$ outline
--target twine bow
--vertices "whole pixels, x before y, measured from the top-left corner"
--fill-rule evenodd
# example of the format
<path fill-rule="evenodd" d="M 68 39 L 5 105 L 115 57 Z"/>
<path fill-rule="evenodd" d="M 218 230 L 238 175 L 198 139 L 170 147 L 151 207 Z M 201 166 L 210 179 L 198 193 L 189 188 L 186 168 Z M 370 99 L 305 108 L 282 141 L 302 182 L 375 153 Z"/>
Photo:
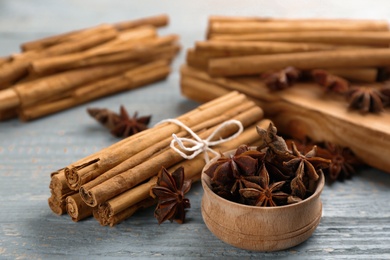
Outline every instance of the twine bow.
<path fill-rule="evenodd" d="M 208 163 L 210 159 L 209 158 L 208 152 L 210 152 L 216 156 L 219 156 L 219 153 L 209 147 L 214 146 L 228 141 L 233 139 L 240 135 L 243 132 L 244 128 L 241 122 L 237 120 L 230 120 L 226 121 L 217 127 L 206 139 L 202 139 L 194 132 L 187 126 L 180 121 L 176 119 L 168 119 L 160 122 L 160 123 L 169 122 L 174 123 L 179 126 L 185 129 L 194 139 L 187 138 L 183 137 L 179 137 L 175 134 L 172 134 L 173 139 L 169 146 L 184 158 L 187 159 L 193 159 L 198 155 L 203 152 L 204 156 L 205 162 Z M 215 141 L 211 141 L 216 134 L 222 129 L 229 125 L 237 125 L 239 129 L 236 133 L 226 138 L 222 138 Z M 175 142 L 183 150 L 187 152 L 193 152 L 188 155 L 176 147 Z M 192 144 L 192 146 L 186 146 L 184 143 Z"/>

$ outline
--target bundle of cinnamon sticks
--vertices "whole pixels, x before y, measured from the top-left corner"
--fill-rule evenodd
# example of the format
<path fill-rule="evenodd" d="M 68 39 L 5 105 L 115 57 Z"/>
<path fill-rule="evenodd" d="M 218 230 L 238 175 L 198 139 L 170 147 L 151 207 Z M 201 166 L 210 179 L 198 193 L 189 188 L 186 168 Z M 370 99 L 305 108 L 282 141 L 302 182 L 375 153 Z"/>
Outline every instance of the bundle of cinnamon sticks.
<path fill-rule="evenodd" d="M 156 202 L 150 195 L 150 189 L 156 184 L 158 171 L 163 167 L 172 172 L 179 167 L 184 167 L 185 179 L 199 180 L 202 169 L 205 164 L 205 160 L 202 152 L 193 159 L 186 160 L 170 146 L 173 132 L 179 137 L 191 137 L 185 129 L 172 122 L 165 122 L 149 129 L 136 134 L 98 152 L 71 164 L 57 171 L 51 175 L 50 189 L 52 194 L 48 201 L 53 212 L 60 215 L 67 212 L 75 222 L 92 215 L 98 220 L 100 224 L 113 226 L 129 217 L 138 210 L 152 205 Z M 259 141 L 255 126 L 266 128 L 270 121 L 263 118 L 263 110 L 243 94 L 233 91 L 214 100 L 204 104 L 193 110 L 176 118 L 188 127 L 201 138 L 205 139 L 227 120 L 235 119 L 239 121 L 244 128 L 243 132 L 235 138 L 211 148 L 218 152 L 222 152 L 234 149 L 242 144 L 253 145 Z M 228 137 L 237 132 L 237 125 L 226 125 L 210 141 Z"/>
<path fill-rule="evenodd" d="M 169 20 L 167 15 L 160 15 L 112 24 L 104 24 L 89 28 L 53 36 L 26 43 L 21 45 L 22 52 L 0 59 L 0 120 L 18 116 L 22 120 L 30 120 L 60 111 L 105 96 L 143 86 L 156 81 L 166 78 L 170 72 L 170 64 L 179 50 L 178 36 L 174 34 L 163 36 L 158 36 L 158 28 L 167 25 Z"/>
<path fill-rule="evenodd" d="M 381 114 L 364 114 L 349 110 L 345 97 L 332 93 L 325 93 L 324 88 L 312 80 L 295 83 L 293 87 L 279 91 L 271 91 L 264 80 L 260 75 L 267 71 L 281 70 L 291 66 L 301 70 L 325 69 L 333 75 L 341 76 L 353 83 L 373 88 L 377 86 L 379 75 L 390 66 L 390 33 L 387 21 L 364 20 L 284 19 L 273 19 L 250 17 L 227 17 L 213 16 L 209 18 L 206 40 L 196 42 L 194 48 L 190 48 L 187 52 L 186 64 L 181 67 L 181 91 L 184 96 L 200 102 L 205 102 L 234 90 L 244 93 L 264 109 L 265 116 L 273 121 L 281 133 L 303 140 L 308 137 L 315 142 L 327 141 L 350 149 L 368 165 L 389 172 L 390 163 L 386 155 L 390 146 L 390 112 L 387 107 Z"/>

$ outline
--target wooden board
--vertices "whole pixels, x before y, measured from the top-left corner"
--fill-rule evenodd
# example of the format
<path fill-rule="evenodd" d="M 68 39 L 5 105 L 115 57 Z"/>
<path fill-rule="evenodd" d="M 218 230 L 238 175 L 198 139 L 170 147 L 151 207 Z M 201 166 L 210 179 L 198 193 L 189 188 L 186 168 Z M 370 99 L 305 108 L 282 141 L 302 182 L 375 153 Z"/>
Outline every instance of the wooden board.
<path fill-rule="evenodd" d="M 233 78 L 211 77 L 206 73 L 194 68 L 184 65 L 181 70 L 182 80 L 182 93 L 189 98 L 199 101 L 206 101 L 221 94 L 225 91 L 239 90 L 255 100 L 264 110 L 267 118 L 271 119 L 282 133 L 301 138 L 308 136 L 314 141 L 327 141 L 349 148 L 368 165 L 390 173 L 390 161 L 388 157 L 390 150 L 390 108 L 379 114 L 363 114 L 348 109 L 346 100 L 342 97 L 335 94 L 326 94 L 320 86 L 312 83 L 300 83 L 289 89 L 271 93 L 258 77 L 237 77 Z M 190 92 L 189 88 L 200 88 L 203 82 L 209 86 Z M 192 80 L 201 81 L 190 86 L 185 81 Z"/>

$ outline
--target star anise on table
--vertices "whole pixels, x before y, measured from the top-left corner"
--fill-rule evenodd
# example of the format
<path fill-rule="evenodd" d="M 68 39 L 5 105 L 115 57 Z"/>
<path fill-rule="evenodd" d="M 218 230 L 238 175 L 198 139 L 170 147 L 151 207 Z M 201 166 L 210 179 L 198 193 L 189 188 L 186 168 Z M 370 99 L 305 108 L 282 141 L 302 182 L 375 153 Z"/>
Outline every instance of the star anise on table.
<path fill-rule="evenodd" d="M 350 89 L 347 94 L 347 97 L 349 101 L 349 107 L 352 109 L 356 109 L 363 113 L 371 112 L 376 113 L 380 112 L 384 110 L 384 102 L 388 102 L 388 97 L 380 91 L 382 90 L 375 87 L 361 86 L 355 86 Z"/>
<path fill-rule="evenodd" d="M 326 159 L 316 156 L 316 151 L 317 147 L 313 146 L 312 150 L 305 154 L 301 154 L 297 148 L 294 142 L 292 142 L 292 154 L 296 157 L 292 159 L 283 163 L 287 167 L 291 169 L 295 172 L 295 177 L 291 181 L 290 187 L 291 185 L 292 194 L 302 199 L 306 198 L 307 188 L 311 186 L 310 183 L 318 180 L 319 176 L 316 171 L 329 167 L 330 161 Z"/>
<path fill-rule="evenodd" d="M 344 94 L 349 91 L 350 84 L 348 81 L 341 77 L 332 74 L 325 70 L 320 69 L 316 69 L 311 72 L 311 73 L 314 80 L 316 82 L 320 85 L 324 87 L 325 87 L 325 91 L 330 92 L 334 92 L 342 94 Z"/>
<path fill-rule="evenodd" d="M 289 196 L 287 193 L 280 191 L 282 187 L 285 183 L 285 181 L 281 181 L 270 184 L 270 178 L 267 169 L 263 166 L 260 171 L 259 178 L 259 182 L 257 183 L 244 180 L 245 188 L 241 188 L 239 191 L 242 197 L 244 197 L 249 203 L 251 205 L 266 207 L 273 207 L 278 205 L 282 201 L 286 201 Z"/>
<path fill-rule="evenodd" d="M 123 105 L 120 108 L 120 118 L 111 131 L 112 134 L 118 137 L 127 137 L 147 129 L 147 125 L 149 124 L 151 117 L 152 116 L 147 116 L 139 117 L 137 112 L 134 113 L 133 117 L 130 117 L 127 112 Z"/>
<path fill-rule="evenodd" d="M 112 129 L 119 120 L 119 115 L 116 113 L 107 109 L 93 108 L 88 108 L 87 110 L 88 114 L 104 126 L 109 129 Z"/>
<path fill-rule="evenodd" d="M 119 137 L 127 137 L 147 129 L 147 125 L 148 125 L 152 116 L 147 116 L 139 117 L 137 112 L 134 113 L 133 117 L 130 117 L 124 106 L 120 106 L 120 115 L 114 112 L 107 109 L 91 108 L 87 109 L 88 113 L 99 122 L 104 125 L 108 129 L 109 129 L 114 136 Z"/>
<path fill-rule="evenodd" d="M 191 186 L 191 180 L 184 180 L 184 167 L 177 168 L 171 175 L 163 166 L 158 175 L 157 185 L 151 189 L 151 195 L 157 197 L 158 203 L 154 213 L 155 218 L 157 219 L 159 224 L 163 223 L 164 221 L 168 220 L 172 222 L 173 220 L 180 224 L 184 223 L 185 219 L 186 212 L 186 208 L 190 208 L 190 203 L 189 199 L 185 198 L 185 194 L 190 190 Z"/>
<path fill-rule="evenodd" d="M 301 71 L 295 68 L 290 66 L 278 71 L 272 71 L 266 72 L 261 75 L 261 78 L 270 90 L 282 90 L 291 87 L 301 76 Z"/>
<path fill-rule="evenodd" d="M 363 164 L 354 154 L 349 148 L 343 147 L 328 142 L 324 144 L 324 148 L 320 147 L 317 150 L 317 155 L 323 158 L 330 159 L 330 166 L 326 169 L 324 171 L 330 182 L 338 180 L 342 181 L 343 180 L 351 178 L 356 172 L 355 167 Z"/>

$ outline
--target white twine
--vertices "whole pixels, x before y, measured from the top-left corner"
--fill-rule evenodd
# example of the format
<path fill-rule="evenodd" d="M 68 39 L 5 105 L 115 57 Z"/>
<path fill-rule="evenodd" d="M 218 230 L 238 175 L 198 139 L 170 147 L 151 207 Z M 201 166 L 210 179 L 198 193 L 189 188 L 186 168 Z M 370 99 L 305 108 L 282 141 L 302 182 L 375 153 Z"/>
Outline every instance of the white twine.
<path fill-rule="evenodd" d="M 158 124 L 166 122 L 174 123 L 179 126 L 185 129 L 194 139 L 187 138 L 183 137 L 179 137 L 175 134 L 172 134 L 173 139 L 169 146 L 184 158 L 187 159 L 193 159 L 198 155 L 203 152 L 204 156 L 205 162 L 208 163 L 210 159 L 209 158 L 208 151 L 212 153 L 216 156 L 219 156 L 219 153 L 209 147 L 214 146 L 228 141 L 233 139 L 240 135 L 243 132 L 244 128 L 241 122 L 237 120 L 230 120 L 226 121 L 220 125 L 212 132 L 210 136 L 205 139 L 202 139 L 194 132 L 187 126 L 180 121 L 176 119 L 169 119 L 159 122 Z M 239 129 L 236 133 L 226 138 L 221 138 L 215 141 L 210 141 L 219 131 L 229 125 L 237 125 Z M 175 142 L 182 150 L 193 153 L 188 155 L 176 147 L 175 146 Z M 192 144 L 192 146 L 185 146 L 184 142 Z"/>

